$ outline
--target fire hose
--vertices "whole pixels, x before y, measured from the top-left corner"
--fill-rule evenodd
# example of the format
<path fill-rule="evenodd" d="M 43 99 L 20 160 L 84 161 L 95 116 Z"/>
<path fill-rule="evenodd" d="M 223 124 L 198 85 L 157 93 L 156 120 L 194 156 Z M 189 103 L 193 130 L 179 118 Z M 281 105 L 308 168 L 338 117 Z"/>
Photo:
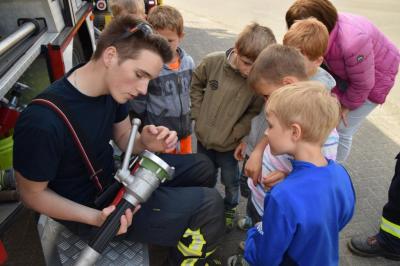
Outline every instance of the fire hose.
<path fill-rule="evenodd" d="M 118 170 L 114 178 L 118 181 L 123 184 L 124 193 L 115 210 L 107 218 L 94 237 L 89 243 L 87 247 L 83 250 L 75 265 L 80 266 L 94 265 L 95 263 L 107 246 L 109 242 L 116 234 L 120 226 L 120 218 L 128 208 L 133 208 L 139 204 L 145 202 L 158 187 L 164 181 L 172 178 L 174 171 L 174 167 L 171 167 L 156 155 L 146 150 L 140 154 L 139 158 L 133 172 L 129 171 L 129 161 L 132 154 L 135 138 L 139 127 L 142 122 L 138 119 L 134 119 L 132 128 L 129 139 L 128 145 L 121 169 Z"/>

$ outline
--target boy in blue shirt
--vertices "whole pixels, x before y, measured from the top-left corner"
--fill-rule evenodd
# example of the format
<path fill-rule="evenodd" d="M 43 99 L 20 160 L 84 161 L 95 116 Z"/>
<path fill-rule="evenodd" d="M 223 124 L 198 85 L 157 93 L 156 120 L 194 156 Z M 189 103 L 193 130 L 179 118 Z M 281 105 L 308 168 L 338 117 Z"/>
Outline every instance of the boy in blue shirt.
<path fill-rule="evenodd" d="M 265 211 L 261 222 L 249 230 L 245 246 L 245 260 L 252 265 L 338 265 L 339 232 L 349 222 L 353 214 L 355 201 L 355 195 L 350 177 L 343 167 L 331 160 L 326 160 L 321 151 L 321 147 L 329 134 L 339 122 L 340 106 L 337 101 L 325 88 L 321 83 L 312 81 L 295 83 L 272 91 L 268 84 L 261 80 L 257 85 L 264 86 L 265 96 L 269 98 L 266 107 L 266 113 L 269 126 L 265 133 L 268 139 L 272 155 L 289 154 L 293 156 L 292 164 L 293 170 L 283 181 L 274 186 L 266 196 L 264 204 Z M 253 71 L 257 71 L 257 59 Z"/>

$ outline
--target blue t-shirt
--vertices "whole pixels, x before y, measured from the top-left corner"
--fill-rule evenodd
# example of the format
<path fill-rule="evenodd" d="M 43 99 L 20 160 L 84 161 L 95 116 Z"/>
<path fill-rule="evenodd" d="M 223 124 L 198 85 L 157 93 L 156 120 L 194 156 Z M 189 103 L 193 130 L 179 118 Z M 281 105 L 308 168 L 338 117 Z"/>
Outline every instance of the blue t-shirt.
<path fill-rule="evenodd" d="M 285 180 L 275 186 L 265 198 L 264 205 L 264 213 L 262 221 L 257 227 L 249 230 L 245 250 L 245 259 L 252 265 L 287 265 L 323 266 L 338 265 L 339 232 L 350 220 L 354 212 L 355 194 L 350 177 L 344 168 L 332 160 L 328 160 L 328 165 L 320 168 L 308 162 L 292 160 L 293 170 Z"/>
<path fill-rule="evenodd" d="M 89 173 L 75 144 L 63 120 L 53 111 L 46 106 L 34 104 L 27 107 L 22 113 L 17 123 L 14 133 L 14 153 L 13 158 L 14 168 L 26 178 L 33 181 L 49 181 L 48 187 L 60 195 L 76 202 L 86 205 L 92 205 L 98 190 L 93 182 L 89 180 Z M 47 90 L 63 97 L 65 104 L 69 109 L 86 138 L 102 170 L 99 174 L 100 182 L 104 187 L 113 180 L 112 174 L 114 170 L 113 157 L 113 150 L 109 143 L 112 136 L 113 124 L 126 118 L 128 113 L 126 106 L 118 104 L 109 94 L 97 97 L 89 97 L 78 91 L 67 79 L 68 73 L 65 77 L 53 83 Z"/>

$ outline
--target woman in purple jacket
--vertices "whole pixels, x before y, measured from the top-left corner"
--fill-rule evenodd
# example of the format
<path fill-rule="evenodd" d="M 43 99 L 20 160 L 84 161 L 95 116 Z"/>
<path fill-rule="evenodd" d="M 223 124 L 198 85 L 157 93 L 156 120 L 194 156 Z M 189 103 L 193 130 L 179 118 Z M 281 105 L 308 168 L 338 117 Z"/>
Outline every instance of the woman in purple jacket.
<path fill-rule="evenodd" d="M 329 0 L 296 0 L 286 13 L 286 21 L 288 28 L 297 20 L 309 17 L 314 17 L 324 23 L 330 33 L 328 47 L 324 59 L 325 66 L 336 80 L 337 84 L 333 91 L 338 97 L 342 106 L 342 120 L 338 127 L 339 137 L 339 144 L 337 156 L 338 161 L 344 162 L 349 155 L 353 136 L 367 115 L 378 105 L 384 103 L 386 97 L 393 86 L 399 66 L 400 56 L 398 48 L 369 21 L 365 17 L 344 13 L 339 13 Z"/>

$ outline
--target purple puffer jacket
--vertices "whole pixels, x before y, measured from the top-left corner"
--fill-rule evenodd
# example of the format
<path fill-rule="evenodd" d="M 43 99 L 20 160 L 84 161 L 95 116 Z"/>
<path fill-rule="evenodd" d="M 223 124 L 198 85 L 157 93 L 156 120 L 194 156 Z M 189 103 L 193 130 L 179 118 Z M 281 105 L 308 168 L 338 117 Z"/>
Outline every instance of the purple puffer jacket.
<path fill-rule="evenodd" d="M 327 65 L 334 74 L 346 82 L 337 82 L 338 85 L 333 90 L 337 95 L 342 105 L 352 110 L 357 108 L 363 104 L 367 99 L 375 103 L 382 104 L 390 90 L 394 86 L 395 77 L 398 71 L 400 58 L 399 51 L 394 44 L 390 41 L 369 21 L 362 17 L 351 14 L 339 13 L 338 20 L 329 37 L 328 49 L 324 57 Z"/>

